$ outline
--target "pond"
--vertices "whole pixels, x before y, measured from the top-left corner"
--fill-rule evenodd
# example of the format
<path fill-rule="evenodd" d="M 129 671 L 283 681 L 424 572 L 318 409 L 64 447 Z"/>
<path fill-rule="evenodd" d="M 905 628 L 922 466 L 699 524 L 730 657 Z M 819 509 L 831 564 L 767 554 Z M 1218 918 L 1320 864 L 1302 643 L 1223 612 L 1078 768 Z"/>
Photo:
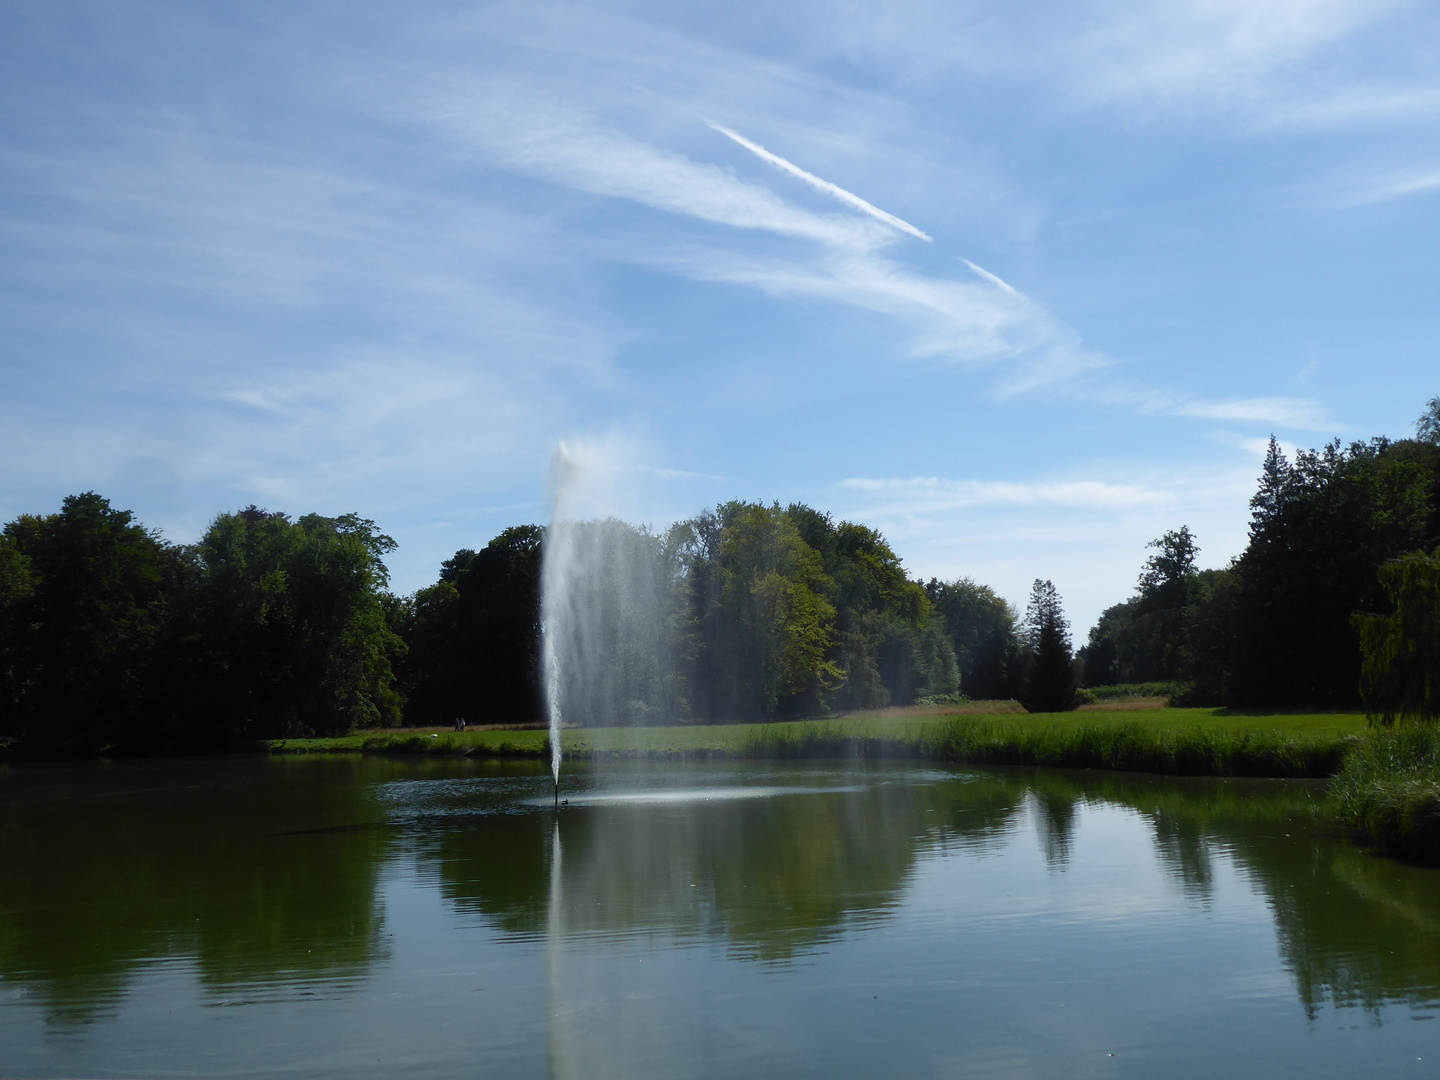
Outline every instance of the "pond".
<path fill-rule="evenodd" d="M 995 1077 L 1436 1076 L 1440 1057 L 1440 874 L 1366 854 L 1328 832 L 1316 808 L 1324 787 L 1304 782 L 1181 780 L 1101 773 L 888 766 L 651 766 L 570 769 L 558 814 L 541 767 L 444 759 L 262 757 L 0 768 L 0 1077 L 284 1076 L 689 1077 Z"/>

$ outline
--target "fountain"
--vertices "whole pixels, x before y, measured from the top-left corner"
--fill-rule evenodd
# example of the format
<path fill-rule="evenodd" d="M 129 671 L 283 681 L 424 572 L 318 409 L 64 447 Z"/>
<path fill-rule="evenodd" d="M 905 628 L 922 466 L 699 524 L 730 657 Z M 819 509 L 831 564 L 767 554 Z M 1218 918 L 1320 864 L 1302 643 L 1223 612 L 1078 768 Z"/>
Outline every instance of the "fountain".
<path fill-rule="evenodd" d="M 571 523 L 563 516 L 569 511 L 578 470 L 576 460 L 563 441 L 555 449 L 551 461 L 552 513 L 543 551 L 542 580 L 542 626 L 547 715 L 550 745 L 550 760 L 556 810 L 559 804 L 559 777 L 562 753 L 561 738 L 562 713 L 557 642 L 567 611 L 570 545 L 567 541 Z"/>
<path fill-rule="evenodd" d="M 664 541 L 646 528 L 633 526 L 612 515 L 618 508 L 616 494 L 626 455 L 612 446 L 559 443 L 551 463 L 552 513 L 544 544 L 542 575 L 543 658 L 555 801 L 558 807 L 562 720 L 581 720 L 588 726 L 618 726 L 674 719 L 676 685 L 666 621 L 671 552 Z"/>

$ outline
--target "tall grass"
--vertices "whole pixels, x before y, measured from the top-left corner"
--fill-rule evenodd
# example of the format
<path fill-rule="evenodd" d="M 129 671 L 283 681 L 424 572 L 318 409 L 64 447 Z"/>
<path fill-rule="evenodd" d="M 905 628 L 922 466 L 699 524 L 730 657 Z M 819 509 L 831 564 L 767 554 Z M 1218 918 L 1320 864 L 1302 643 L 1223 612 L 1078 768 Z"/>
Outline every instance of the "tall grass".
<path fill-rule="evenodd" d="M 1136 722 L 1073 724 L 1024 730 L 960 716 L 907 735 L 878 735 L 830 721 L 751 730 L 733 756 L 756 759 L 839 758 L 902 758 L 972 764 L 1015 765 L 1136 771 L 1175 775 L 1322 778 L 1334 775 L 1357 740 L 1350 736 L 1303 739 L 1272 733 L 1203 730 L 1158 731 Z"/>
<path fill-rule="evenodd" d="M 1334 775 L 1355 740 L 1350 737 L 1302 739 L 1276 733 L 1195 729 L 1176 731 L 1160 731 L 1135 722 L 1070 724 L 1028 730 L 998 729 L 981 721 L 961 717 L 922 736 L 923 756 L 932 760 L 986 764 L 1105 769 L 1194 776 L 1323 777 Z"/>
<path fill-rule="evenodd" d="M 1132 714 L 1067 714 L 1052 720 L 1042 716 L 1004 717 L 950 716 L 911 724 L 878 719 L 846 719 L 698 728 L 603 729 L 566 734 L 565 757 L 576 760 L 693 760 L 900 759 L 978 764 L 1065 767 L 1201 776 L 1327 777 L 1335 774 L 1357 738 L 1334 730 L 1319 734 L 1298 730 L 1252 729 L 1230 719 L 1223 724 L 1163 725 Z M 330 751 L 498 757 L 542 757 L 547 753 L 543 732 L 461 732 L 455 734 L 378 733 L 333 740 L 289 740 L 273 747 L 280 752 Z M 1126 715 L 1125 720 L 1099 718 Z"/>
<path fill-rule="evenodd" d="M 1330 789 L 1331 805 L 1337 821 L 1355 832 L 1363 841 L 1397 855 L 1432 864 L 1440 864 L 1440 729 L 1432 725 L 1405 724 L 1390 728 L 1377 728 L 1350 753 Z"/>

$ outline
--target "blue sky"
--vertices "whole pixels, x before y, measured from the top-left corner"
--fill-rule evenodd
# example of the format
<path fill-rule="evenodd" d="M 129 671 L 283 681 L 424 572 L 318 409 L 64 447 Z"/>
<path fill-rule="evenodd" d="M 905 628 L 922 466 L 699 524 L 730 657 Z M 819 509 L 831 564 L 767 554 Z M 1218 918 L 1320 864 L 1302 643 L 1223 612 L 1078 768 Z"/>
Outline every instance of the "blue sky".
<path fill-rule="evenodd" d="M 1240 552 L 1264 442 L 1273 431 L 1287 447 L 1409 431 L 1439 389 L 1440 10 L 1380 0 L 810 4 L 72 4 L 56 1 L 0 7 L 0 516 L 55 510 L 64 494 L 95 488 L 178 542 L 195 539 L 215 513 L 253 503 L 294 513 L 361 511 L 401 542 L 390 564 L 400 591 L 432 582 L 441 559 L 512 524 L 546 520 L 549 455 L 561 440 L 603 459 L 612 484 L 597 505 L 661 525 L 727 498 L 800 500 L 882 529 L 914 575 L 973 576 L 1022 606 L 1032 578 L 1053 578 L 1079 633 L 1132 588 L 1150 538 L 1188 523 L 1212 566 Z"/>

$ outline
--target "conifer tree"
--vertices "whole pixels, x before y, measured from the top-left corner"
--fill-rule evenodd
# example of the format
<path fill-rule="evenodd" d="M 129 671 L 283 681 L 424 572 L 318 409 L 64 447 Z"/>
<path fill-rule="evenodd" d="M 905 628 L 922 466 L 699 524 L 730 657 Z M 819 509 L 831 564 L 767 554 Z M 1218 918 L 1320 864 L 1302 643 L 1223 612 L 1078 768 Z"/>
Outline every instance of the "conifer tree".
<path fill-rule="evenodd" d="M 1028 712 L 1068 711 L 1077 707 L 1076 684 L 1069 624 L 1064 614 L 1059 595 L 1051 581 L 1035 579 L 1024 622 L 1026 645 L 1025 671 L 1019 698 Z"/>

